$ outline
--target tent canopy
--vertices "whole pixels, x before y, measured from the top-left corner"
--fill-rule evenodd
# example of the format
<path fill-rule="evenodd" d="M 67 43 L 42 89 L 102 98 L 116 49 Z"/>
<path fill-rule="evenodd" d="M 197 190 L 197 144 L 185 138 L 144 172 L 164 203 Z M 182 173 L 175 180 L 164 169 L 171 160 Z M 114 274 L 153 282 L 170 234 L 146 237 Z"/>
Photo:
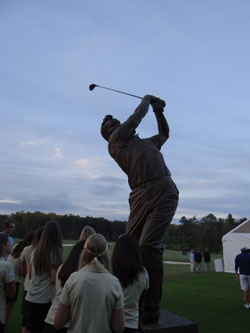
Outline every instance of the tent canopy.
<path fill-rule="evenodd" d="M 235 258 L 237 254 L 241 253 L 240 249 L 246 246 L 250 249 L 250 218 L 239 225 L 223 236 L 222 240 L 223 246 L 224 269 L 225 272 L 235 273 Z"/>

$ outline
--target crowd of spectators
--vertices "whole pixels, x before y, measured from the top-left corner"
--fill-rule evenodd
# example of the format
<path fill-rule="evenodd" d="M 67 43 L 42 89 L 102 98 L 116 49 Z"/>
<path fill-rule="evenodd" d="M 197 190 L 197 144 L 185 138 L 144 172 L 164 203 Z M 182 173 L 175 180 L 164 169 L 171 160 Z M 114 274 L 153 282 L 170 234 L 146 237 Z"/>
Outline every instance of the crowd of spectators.
<path fill-rule="evenodd" d="M 204 271 L 206 272 L 210 272 L 210 265 L 211 259 L 210 254 L 207 248 L 202 253 L 198 247 L 196 250 L 191 250 L 190 253 L 189 257 L 190 265 L 190 272 L 195 273 L 200 273 L 201 269 L 202 257 L 204 260 Z"/>
<path fill-rule="evenodd" d="M 22 333 L 40 332 L 49 333 L 84 332 L 88 333 L 137 332 L 141 331 L 141 320 L 144 298 L 149 285 L 149 278 L 146 269 L 140 264 L 138 244 L 137 240 L 134 236 L 124 235 L 120 236 L 115 246 L 112 257 L 109 253 L 109 246 L 104 236 L 96 233 L 94 229 L 88 226 L 83 229 L 78 242 L 73 247 L 63 264 L 62 254 L 63 250 L 61 229 L 57 222 L 51 221 L 34 232 L 28 234 L 13 247 L 13 239 L 11 240 L 15 227 L 15 221 L 9 220 L 4 222 L 3 230 L 0 234 L 0 333 L 5 333 L 11 312 L 17 299 L 22 279 L 24 291 L 21 309 L 22 317 Z"/>

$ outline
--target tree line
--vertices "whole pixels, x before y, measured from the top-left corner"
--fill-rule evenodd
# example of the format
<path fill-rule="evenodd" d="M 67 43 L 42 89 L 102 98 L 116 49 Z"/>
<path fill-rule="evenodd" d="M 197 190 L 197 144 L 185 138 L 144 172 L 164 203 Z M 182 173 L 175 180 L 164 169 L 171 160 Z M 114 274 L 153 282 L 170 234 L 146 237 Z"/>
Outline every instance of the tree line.
<path fill-rule="evenodd" d="M 180 219 L 178 224 L 172 224 L 168 227 L 165 240 L 166 248 L 177 250 L 189 250 L 197 248 L 203 249 L 208 247 L 211 252 L 222 252 L 222 244 L 221 240 L 224 235 L 241 223 L 247 218 L 236 219 L 229 213 L 226 219 L 218 218 L 213 214 L 209 214 L 199 220 L 195 217 L 187 218 L 184 216 Z M 101 217 L 96 218 L 92 217 L 81 217 L 78 215 L 58 215 L 54 213 L 43 213 L 38 211 L 33 213 L 20 211 L 15 213 L 10 216 L 4 215 L 0 215 L 0 224 L 7 218 L 13 218 L 16 222 L 15 237 L 22 238 L 30 231 L 35 230 L 39 227 L 45 225 L 48 221 L 53 220 L 58 222 L 61 228 L 64 239 L 78 239 L 84 226 L 88 225 L 94 228 L 96 232 L 104 235 L 108 241 L 116 241 L 118 237 L 126 231 L 127 221 L 111 221 Z"/>
<path fill-rule="evenodd" d="M 171 249 L 180 250 L 189 250 L 197 248 L 203 249 L 208 248 L 212 252 L 217 253 L 222 252 L 222 237 L 227 233 L 240 224 L 246 220 L 246 218 L 244 218 L 237 220 L 229 213 L 226 219 L 220 218 L 216 218 L 216 216 L 212 214 L 208 214 L 208 215 L 198 220 L 195 216 L 191 218 L 186 218 L 185 216 L 181 218 L 178 225 L 171 224 L 168 229 L 166 236 L 166 240 L 167 248 Z"/>
<path fill-rule="evenodd" d="M 97 218 L 86 216 L 88 217 L 83 217 L 72 215 L 58 215 L 54 213 L 48 213 L 48 214 L 37 211 L 33 213 L 29 212 L 16 212 L 10 216 L 4 215 L 0 215 L 0 220 L 1 226 L 3 221 L 7 218 L 11 218 L 16 221 L 16 224 L 14 236 L 19 238 L 23 238 L 29 231 L 34 231 L 40 227 L 45 225 L 49 221 L 53 220 L 58 222 L 60 226 L 62 231 L 62 235 L 64 239 L 78 239 L 84 226 L 88 225 L 94 228 L 96 232 L 104 235 L 108 241 L 116 241 L 118 237 L 126 231 L 126 222 L 122 221 L 110 221 L 106 219 L 101 217 Z"/>

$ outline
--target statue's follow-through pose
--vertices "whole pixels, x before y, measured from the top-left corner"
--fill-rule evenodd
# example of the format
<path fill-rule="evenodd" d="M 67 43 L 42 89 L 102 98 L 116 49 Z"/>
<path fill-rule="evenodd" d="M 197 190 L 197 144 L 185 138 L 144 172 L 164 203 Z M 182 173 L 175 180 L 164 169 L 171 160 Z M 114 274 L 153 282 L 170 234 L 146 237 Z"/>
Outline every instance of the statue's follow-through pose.
<path fill-rule="evenodd" d="M 174 215 L 178 204 L 178 190 L 172 179 L 169 171 L 160 152 L 161 147 L 169 137 L 169 127 L 166 119 L 163 113 L 165 105 L 165 101 L 150 95 L 145 95 L 141 102 L 132 115 L 122 124 L 116 119 L 109 115 L 104 118 L 101 128 L 101 134 L 108 142 L 109 153 L 127 175 L 131 191 L 129 199 L 130 209 L 130 214 L 127 229 L 127 234 L 134 235 L 139 239 L 139 247 L 142 264 L 148 271 L 150 283 L 149 289 L 146 296 L 144 313 L 142 319 L 143 323 L 153 323 L 158 322 L 162 291 L 163 273 L 163 243 L 166 230 Z M 155 114 L 158 126 L 159 133 L 149 138 L 141 139 L 135 134 L 136 130 L 142 119 L 148 111 L 151 104 Z"/>

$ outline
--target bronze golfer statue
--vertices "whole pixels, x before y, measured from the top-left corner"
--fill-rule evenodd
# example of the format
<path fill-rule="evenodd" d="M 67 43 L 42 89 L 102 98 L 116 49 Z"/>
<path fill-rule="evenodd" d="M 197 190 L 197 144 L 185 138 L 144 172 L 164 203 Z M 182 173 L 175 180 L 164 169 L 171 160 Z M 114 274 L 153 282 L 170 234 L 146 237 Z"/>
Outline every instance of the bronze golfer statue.
<path fill-rule="evenodd" d="M 169 137 L 169 127 L 166 119 L 163 113 L 165 105 L 165 101 L 150 95 L 145 95 L 141 102 L 132 115 L 123 123 L 109 115 L 104 118 L 101 128 L 101 134 L 108 142 L 108 148 L 110 154 L 120 167 L 127 174 L 129 184 L 131 191 L 129 199 L 130 208 L 130 212 L 127 229 L 127 234 L 134 235 L 139 239 L 139 246 L 142 265 L 147 269 L 149 276 L 150 284 L 145 301 L 145 307 L 142 319 L 142 323 L 154 323 L 158 322 L 160 314 L 160 304 L 162 293 L 163 271 L 163 252 L 164 248 L 163 243 L 166 230 L 174 215 L 178 204 L 178 190 L 165 163 L 162 155 L 160 151 L 161 147 Z M 136 134 L 136 130 L 142 119 L 147 113 L 151 104 L 158 124 L 158 134 L 148 138 L 142 139 Z"/>

